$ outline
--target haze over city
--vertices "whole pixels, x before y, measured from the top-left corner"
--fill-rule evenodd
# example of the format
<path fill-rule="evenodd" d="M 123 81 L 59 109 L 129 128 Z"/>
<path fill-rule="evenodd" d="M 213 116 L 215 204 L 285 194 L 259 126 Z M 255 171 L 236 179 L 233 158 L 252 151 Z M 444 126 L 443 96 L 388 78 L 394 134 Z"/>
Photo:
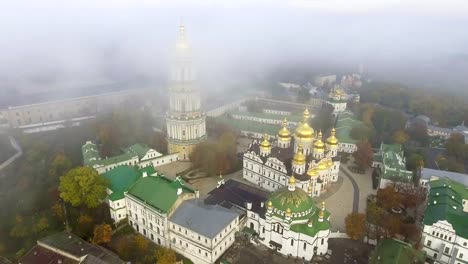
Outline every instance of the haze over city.
<path fill-rule="evenodd" d="M 53 1 L 29 2 L 25 0 L 3 5 L 0 28 L 8 38 L 2 41 L 0 56 L 2 62 L 0 78 L 7 86 L 22 89 L 37 89 L 45 86 L 66 89 L 119 80 L 146 78 L 158 81 L 165 81 L 169 47 L 175 36 L 174 26 L 183 22 L 187 27 L 203 80 L 228 82 L 232 79 L 247 79 L 254 75 L 263 75 L 276 68 L 303 67 L 331 69 L 336 68 L 343 71 L 355 70 L 361 63 L 371 72 L 385 79 L 399 78 L 414 85 L 427 86 L 447 86 L 462 89 L 461 76 L 467 70 L 468 36 L 465 32 L 468 14 L 468 4 L 463 1 L 372 1 L 229 1 L 225 4 L 208 1 L 195 2 L 187 1 L 137 1 L 130 3 L 126 1 L 71 1 L 69 5 Z M 414 70 L 412 75 L 407 74 L 408 69 Z"/>

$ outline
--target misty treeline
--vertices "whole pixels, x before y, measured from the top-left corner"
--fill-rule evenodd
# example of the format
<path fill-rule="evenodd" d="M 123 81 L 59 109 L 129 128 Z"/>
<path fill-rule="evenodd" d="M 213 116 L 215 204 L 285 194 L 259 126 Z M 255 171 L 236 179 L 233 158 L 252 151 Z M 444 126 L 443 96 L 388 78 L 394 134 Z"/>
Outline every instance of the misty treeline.
<path fill-rule="evenodd" d="M 372 82 L 364 84 L 360 91 L 361 103 L 374 103 L 400 110 L 408 114 L 415 115 L 425 115 L 431 118 L 432 122 L 441 126 L 448 127 L 458 125 L 464 121 L 468 121 L 468 104 L 466 104 L 467 97 L 453 92 L 440 92 L 430 91 L 419 88 L 409 88 L 401 84 L 385 82 Z"/>

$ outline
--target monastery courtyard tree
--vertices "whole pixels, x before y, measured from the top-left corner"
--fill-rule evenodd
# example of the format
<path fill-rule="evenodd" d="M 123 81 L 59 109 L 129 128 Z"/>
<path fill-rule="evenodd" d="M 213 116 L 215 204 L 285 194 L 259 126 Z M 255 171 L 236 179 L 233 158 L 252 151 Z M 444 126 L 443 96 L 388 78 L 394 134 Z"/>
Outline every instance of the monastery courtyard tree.
<path fill-rule="evenodd" d="M 65 175 L 60 178 L 59 190 L 60 196 L 64 201 L 68 202 L 73 206 L 84 206 L 88 208 L 95 208 L 101 204 L 106 195 L 107 181 L 103 176 L 98 174 L 94 169 L 87 167 L 78 167 L 71 170 Z"/>

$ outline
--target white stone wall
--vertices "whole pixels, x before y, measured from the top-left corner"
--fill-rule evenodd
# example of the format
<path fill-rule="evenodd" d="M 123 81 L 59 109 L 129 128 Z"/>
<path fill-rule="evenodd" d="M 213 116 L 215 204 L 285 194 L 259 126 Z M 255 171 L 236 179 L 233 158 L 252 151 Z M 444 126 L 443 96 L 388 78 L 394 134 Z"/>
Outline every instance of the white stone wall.
<path fill-rule="evenodd" d="M 357 145 L 353 143 L 347 143 L 339 142 L 338 146 L 338 150 L 339 152 L 350 153 L 355 153 L 353 152 L 357 151 Z"/>
<path fill-rule="evenodd" d="M 164 246 L 169 247 L 169 236 L 167 220 L 167 215 L 156 211 L 149 206 L 128 195 L 126 195 L 125 199 L 129 224 L 131 227 L 155 243 Z"/>
<path fill-rule="evenodd" d="M 136 156 L 128 160 L 125 160 L 121 162 L 104 166 L 94 166 L 93 168 L 100 174 L 104 173 L 116 167 L 123 165 L 134 166 L 139 164 L 139 161 L 138 156 Z"/>
<path fill-rule="evenodd" d="M 235 241 L 235 232 L 238 231 L 238 219 L 236 218 L 230 223 L 213 238 L 208 238 L 191 230 L 171 222 L 169 222 L 169 226 L 171 241 L 171 248 L 190 259 L 196 264 L 214 263 Z"/>
<path fill-rule="evenodd" d="M 271 248 L 270 241 L 273 241 L 281 245 L 281 249 L 277 252 L 287 256 L 290 255 L 295 257 L 302 258 L 309 260 L 313 257 L 314 251 L 314 247 L 317 247 L 317 254 L 321 255 L 326 253 L 328 249 L 328 239 L 330 232 L 329 230 L 320 231 L 313 237 L 300 233 L 289 230 L 290 226 L 280 218 L 274 217 L 271 218 L 267 216 L 266 219 L 262 218 L 257 214 L 248 210 L 247 213 L 247 221 L 246 226 L 252 229 L 259 234 L 260 240 L 266 246 Z"/>
<path fill-rule="evenodd" d="M 127 212 L 125 198 L 117 200 L 114 201 L 108 200 L 108 202 L 110 210 L 110 215 L 114 222 L 116 222 L 116 223 L 126 218 L 127 214 Z M 110 192 L 109 188 L 108 190 L 108 194 Z"/>
<path fill-rule="evenodd" d="M 167 127 L 167 135 L 169 139 L 184 141 L 195 140 L 202 138 L 206 135 L 206 129 L 205 118 L 203 115 L 199 118 L 193 119 L 176 119 L 168 118 L 166 119 Z"/>
<path fill-rule="evenodd" d="M 270 191 L 274 191 L 282 187 L 286 186 L 289 178 L 284 164 L 276 158 L 269 157 L 264 164 L 260 158 L 253 152 L 245 152 L 243 158 L 243 178 L 248 181 L 260 187 Z M 340 162 L 336 161 L 332 167 L 328 170 L 319 172 L 324 186 L 326 186 L 332 182 L 336 182 L 338 179 Z M 296 187 L 300 188 L 307 192 L 308 192 L 309 180 L 303 181 L 296 179 Z M 314 187 L 313 192 L 313 196 L 320 196 L 322 185 L 317 183 Z"/>
<path fill-rule="evenodd" d="M 151 159 L 140 162 L 138 166 L 141 168 L 143 168 L 149 166 L 153 166 L 155 167 L 171 163 L 177 161 L 179 153 L 172 153 L 174 154 L 170 154 L 156 157 L 156 158 Z"/>

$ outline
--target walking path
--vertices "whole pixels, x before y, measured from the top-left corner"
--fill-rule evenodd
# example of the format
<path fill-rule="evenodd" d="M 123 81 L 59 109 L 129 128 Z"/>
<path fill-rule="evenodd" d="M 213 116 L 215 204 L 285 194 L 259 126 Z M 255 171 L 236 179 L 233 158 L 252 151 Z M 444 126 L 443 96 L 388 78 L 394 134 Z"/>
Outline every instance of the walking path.
<path fill-rule="evenodd" d="M 14 138 L 12 136 L 8 136 L 9 139 L 12 146 L 16 151 L 16 154 L 15 154 L 7 160 L 0 165 L 0 171 L 2 170 L 9 165 L 15 160 L 23 154 L 23 152 L 21 148 Z"/>
<path fill-rule="evenodd" d="M 353 212 L 355 213 L 359 212 L 359 194 L 360 192 L 359 187 L 356 182 L 354 178 L 348 173 L 348 171 L 341 166 L 340 165 L 340 169 L 343 173 L 351 182 L 354 190 L 353 197 Z"/>

